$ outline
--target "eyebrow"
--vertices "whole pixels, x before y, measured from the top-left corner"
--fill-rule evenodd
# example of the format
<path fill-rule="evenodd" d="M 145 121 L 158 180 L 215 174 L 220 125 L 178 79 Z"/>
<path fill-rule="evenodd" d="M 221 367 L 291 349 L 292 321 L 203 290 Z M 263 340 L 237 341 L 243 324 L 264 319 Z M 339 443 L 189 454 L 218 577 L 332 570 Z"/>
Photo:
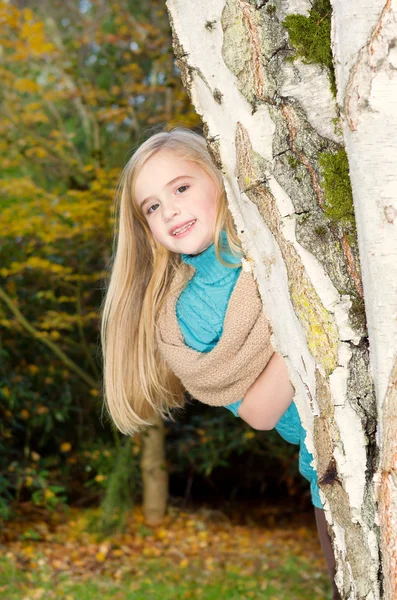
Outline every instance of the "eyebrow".
<path fill-rule="evenodd" d="M 180 175 L 182 176 L 178 176 L 172 180 L 168 182 L 165 186 L 167 188 L 174 184 L 174 183 L 180 179 L 194 179 L 193 177 L 185 175 Z M 142 203 L 140 204 L 140 208 L 142 209 L 146 203 L 153 199 L 153 196 L 148 196 L 148 197 L 144 199 Z"/>

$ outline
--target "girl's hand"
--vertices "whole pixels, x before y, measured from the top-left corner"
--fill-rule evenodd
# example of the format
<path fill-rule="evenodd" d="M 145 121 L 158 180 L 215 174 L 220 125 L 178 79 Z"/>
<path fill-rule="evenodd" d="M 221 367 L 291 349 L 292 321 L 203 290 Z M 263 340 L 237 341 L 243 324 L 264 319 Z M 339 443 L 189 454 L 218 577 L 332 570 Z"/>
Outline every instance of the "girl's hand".
<path fill-rule="evenodd" d="M 237 411 L 240 417 L 246 421 L 253 428 L 259 430 L 269 430 L 273 429 L 281 417 L 290 405 L 294 397 L 295 391 L 290 381 L 285 361 L 281 355 L 274 353 L 272 357 L 262 372 L 248 390 L 243 399 Z"/>

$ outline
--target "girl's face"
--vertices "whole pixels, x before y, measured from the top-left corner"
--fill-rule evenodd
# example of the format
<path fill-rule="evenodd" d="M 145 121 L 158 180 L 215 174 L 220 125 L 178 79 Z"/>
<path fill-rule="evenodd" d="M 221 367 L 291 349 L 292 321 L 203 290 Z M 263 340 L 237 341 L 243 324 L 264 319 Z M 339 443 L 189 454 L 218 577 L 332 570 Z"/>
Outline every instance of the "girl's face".
<path fill-rule="evenodd" d="M 175 253 L 198 254 L 210 246 L 213 242 L 213 228 L 215 220 L 218 191 L 215 182 L 198 164 L 190 160 L 186 160 L 169 150 L 160 150 L 148 159 L 137 176 L 135 186 L 135 198 L 143 213 L 154 238 L 163 246 Z"/>

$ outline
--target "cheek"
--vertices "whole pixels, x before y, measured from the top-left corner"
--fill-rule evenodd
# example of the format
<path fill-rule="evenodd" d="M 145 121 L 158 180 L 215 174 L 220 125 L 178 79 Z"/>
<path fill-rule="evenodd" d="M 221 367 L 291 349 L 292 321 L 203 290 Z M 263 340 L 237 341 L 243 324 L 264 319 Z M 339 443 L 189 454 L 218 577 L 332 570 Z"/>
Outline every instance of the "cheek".
<path fill-rule="evenodd" d="M 217 200 L 217 193 L 213 186 L 209 186 L 206 196 L 206 200 L 203 207 L 206 211 L 206 212 L 212 216 L 214 216 L 216 212 Z"/>
<path fill-rule="evenodd" d="M 214 218 L 216 214 L 217 204 L 216 200 L 216 196 L 215 195 L 208 203 L 208 212 L 210 213 L 212 218 Z"/>
<path fill-rule="evenodd" d="M 149 230 L 154 237 L 156 237 L 158 227 L 156 227 L 156 221 L 152 219 L 150 219 L 146 224 L 147 230 Z"/>

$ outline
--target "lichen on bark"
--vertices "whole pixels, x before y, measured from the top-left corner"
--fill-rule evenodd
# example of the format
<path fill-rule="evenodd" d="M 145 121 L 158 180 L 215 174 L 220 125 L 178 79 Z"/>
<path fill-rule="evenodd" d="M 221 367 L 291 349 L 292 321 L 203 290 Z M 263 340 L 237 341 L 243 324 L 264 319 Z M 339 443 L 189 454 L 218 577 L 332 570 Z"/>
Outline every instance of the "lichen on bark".
<path fill-rule="evenodd" d="M 280 87 L 278 79 L 283 53 L 291 53 L 287 43 L 287 34 L 278 19 L 274 17 L 274 11 L 258 10 L 258 6 L 250 3 L 241 2 L 237 3 L 232 0 L 226 0 L 221 20 L 223 35 L 222 57 L 231 72 L 236 76 L 238 88 L 240 92 L 254 108 L 262 102 L 272 102 L 272 98 Z"/>

